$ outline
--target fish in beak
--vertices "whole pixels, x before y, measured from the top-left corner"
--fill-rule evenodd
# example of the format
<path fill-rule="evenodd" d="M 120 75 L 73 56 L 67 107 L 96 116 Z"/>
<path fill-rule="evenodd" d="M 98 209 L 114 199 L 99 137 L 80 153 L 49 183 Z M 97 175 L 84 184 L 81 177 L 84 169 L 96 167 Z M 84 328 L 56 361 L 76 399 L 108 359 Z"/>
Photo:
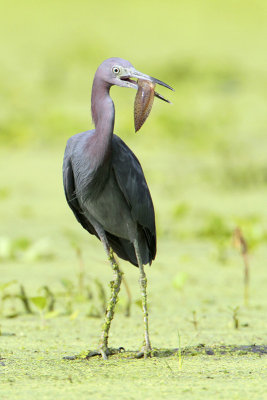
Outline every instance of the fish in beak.
<path fill-rule="evenodd" d="M 152 108 L 154 100 L 155 90 L 154 91 L 155 85 L 153 82 L 139 79 L 138 82 L 138 87 L 134 105 L 134 114 L 135 132 L 139 131 L 142 126 L 148 117 Z"/>
<path fill-rule="evenodd" d="M 175 90 L 171 86 L 159 80 L 148 75 L 142 73 L 138 71 L 133 68 L 129 69 L 125 69 L 123 74 L 119 78 L 129 87 L 137 89 L 137 93 L 135 98 L 134 111 L 135 131 L 137 132 L 142 126 L 148 117 L 153 106 L 154 96 L 166 102 L 170 103 L 170 101 L 165 98 L 154 90 L 156 85 L 157 84 L 165 87 L 171 90 Z M 132 79 L 132 78 L 138 79 L 136 81 Z"/>

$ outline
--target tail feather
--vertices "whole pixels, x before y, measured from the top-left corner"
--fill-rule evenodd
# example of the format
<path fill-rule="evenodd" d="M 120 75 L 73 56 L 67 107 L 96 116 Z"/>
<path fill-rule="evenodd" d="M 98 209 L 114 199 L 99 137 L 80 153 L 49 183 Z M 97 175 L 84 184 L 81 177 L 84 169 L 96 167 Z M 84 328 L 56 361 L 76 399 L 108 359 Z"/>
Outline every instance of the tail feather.
<path fill-rule="evenodd" d="M 119 238 L 113 235 L 106 231 L 106 235 L 109 243 L 114 252 L 121 258 L 129 262 L 138 267 L 138 264 L 133 243 L 126 239 Z M 139 232 L 138 239 L 142 261 L 144 265 L 153 261 L 150 258 L 149 250 L 143 232 Z"/>

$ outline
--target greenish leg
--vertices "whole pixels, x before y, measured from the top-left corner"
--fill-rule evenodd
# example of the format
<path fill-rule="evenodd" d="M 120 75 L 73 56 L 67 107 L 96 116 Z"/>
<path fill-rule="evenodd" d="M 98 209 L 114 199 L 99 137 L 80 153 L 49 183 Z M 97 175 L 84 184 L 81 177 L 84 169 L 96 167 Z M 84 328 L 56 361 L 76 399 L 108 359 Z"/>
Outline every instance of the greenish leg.
<path fill-rule="evenodd" d="M 114 354 L 121 352 L 122 348 L 116 349 L 112 349 L 108 348 L 108 344 L 109 332 L 111 324 L 114 314 L 115 307 L 118 299 L 118 294 L 119 292 L 123 274 L 120 270 L 117 262 L 114 256 L 113 251 L 110 247 L 106 237 L 105 232 L 101 226 L 95 223 L 95 228 L 103 245 L 106 252 L 111 265 L 113 271 L 114 277 L 113 281 L 110 282 L 111 292 L 111 296 L 107 306 L 104 323 L 102 329 L 102 331 L 98 350 L 94 351 L 89 351 L 86 358 L 89 358 L 98 355 L 102 355 L 103 359 L 107 360 L 108 356 Z"/>
<path fill-rule="evenodd" d="M 146 289 L 147 287 L 147 280 L 142 261 L 137 240 L 134 241 L 134 246 L 137 259 L 140 273 L 140 278 L 139 280 L 141 292 L 142 304 L 144 320 L 144 344 L 142 350 L 137 354 L 137 358 L 140 358 L 144 356 L 146 358 L 151 356 L 152 349 L 149 336 L 148 319 L 147 295 Z"/>
<path fill-rule="evenodd" d="M 109 259 L 114 275 L 114 280 L 110 282 L 111 292 L 111 296 L 107 308 L 101 336 L 99 350 L 103 358 L 106 359 L 109 354 L 108 345 L 108 338 L 111 322 L 113 318 L 114 314 L 115 307 L 118 299 L 118 294 L 120 290 L 120 287 L 122 279 L 122 274 L 116 261 L 114 257 L 112 249 L 107 249 L 109 252 Z"/>

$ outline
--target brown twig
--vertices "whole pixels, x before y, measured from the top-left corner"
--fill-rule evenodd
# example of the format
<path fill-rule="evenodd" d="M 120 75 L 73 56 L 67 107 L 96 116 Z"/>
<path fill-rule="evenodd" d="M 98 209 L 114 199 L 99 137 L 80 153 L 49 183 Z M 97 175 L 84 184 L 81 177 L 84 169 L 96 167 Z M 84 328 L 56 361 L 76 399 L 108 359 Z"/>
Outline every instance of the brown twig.
<path fill-rule="evenodd" d="M 22 302 L 24 306 L 26 313 L 31 314 L 33 313 L 29 302 L 29 298 L 27 297 L 25 289 L 23 285 L 20 285 L 20 294 L 18 296 Z"/>
<path fill-rule="evenodd" d="M 248 250 L 248 246 L 246 241 L 240 228 L 236 227 L 233 233 L 234 246 L 240 249 L 244 264 L 244 302 L 246 306 L 248 306 L 249 298 L 249 286 L 250 276 L 249 271 Z"/>

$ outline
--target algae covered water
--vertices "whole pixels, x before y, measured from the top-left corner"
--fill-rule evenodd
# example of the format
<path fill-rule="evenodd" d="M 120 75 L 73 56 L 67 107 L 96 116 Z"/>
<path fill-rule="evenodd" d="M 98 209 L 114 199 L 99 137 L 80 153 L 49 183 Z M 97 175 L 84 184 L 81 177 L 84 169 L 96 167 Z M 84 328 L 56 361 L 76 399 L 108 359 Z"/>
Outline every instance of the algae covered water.
<path fill-rule="evenodd" d="M 125 2 L 58 2 L 8 2 L 0 16 L 1 48 L 0 79 L 1 88 L 0 137 L 0 395 L 1 399 L 168 399 L 265 399 L 267 390 L 266 346 L 267 342 L 266 301 L 267 217 L 266 128 L 267 124 L 266 101 L 267 86 L 265 41 L 267 28 L 264 1 L 248 2 L 217 1 L 144 2 L 131 11 Z M 161 78 L 176 88 L 171 106 L 165 107 L 156 99 L 150 116 L 139 135 L 135 135 L 133 112 L 135 93 L 112 88 L 111 92 L 116 108 L 115 130 L 140 159 L 155 205 L 158 239 L 158 255 L 151 267 L 147 267 L 150 334 L 155 357 L 138 361 L 134 356 L 142 345 L 143 324 L 137 270 L 127 263 L 120 264 L 125 277 L 110 334 L 110 346 L 125 349 L 105 362 L 99 358 L 85 360 L 86 352 L 97 347 L 112 274 L 101 245 L 78 225 L 65 204 L 61 172 L 63 153 L 66 141 L 73 134 L 90 129 L 90 93 L 94 71 L 100 62 L 110 56 L 118 56 L 129 60 L 140 70 Z M 71 362 L 63 357 L 81 355 Z"/>

